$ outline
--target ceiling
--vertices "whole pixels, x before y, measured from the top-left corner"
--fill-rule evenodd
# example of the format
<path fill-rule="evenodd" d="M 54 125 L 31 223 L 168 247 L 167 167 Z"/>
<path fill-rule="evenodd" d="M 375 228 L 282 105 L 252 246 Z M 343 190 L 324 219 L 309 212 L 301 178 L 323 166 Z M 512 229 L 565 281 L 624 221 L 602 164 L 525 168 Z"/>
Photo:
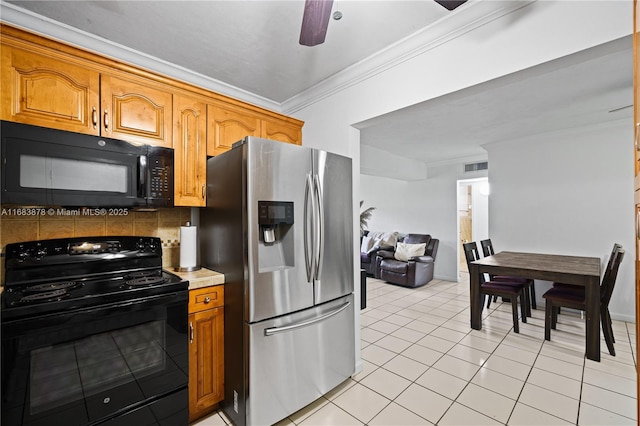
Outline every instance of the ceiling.
<path fill-rule="evenodd" d="M 307 89 L 428 27 L 435 28 L 455 14 L 466 13 L 483 2 L 472 0 L 451 13 L 431 0 L 335 0 L 333 9 L 342 11 L 342 20 L 330 20 L 325 44 L 313 47 L 299 46 L 298 40 L 304 7 L 303 0 L 148 1 L 11 1 L 3 1 L 88 33 L 222 82 L 280 105 Z M 362 144 L 392 151 L 395 155 L 430 163 L 445 161 L 456 158 L 486 155 L 483 144 L 596 123 L 632 117 L 632 107 L 608 112 L 632 104 L 632 45 L 629 37 L 511 75 L 359 123 Z"/>

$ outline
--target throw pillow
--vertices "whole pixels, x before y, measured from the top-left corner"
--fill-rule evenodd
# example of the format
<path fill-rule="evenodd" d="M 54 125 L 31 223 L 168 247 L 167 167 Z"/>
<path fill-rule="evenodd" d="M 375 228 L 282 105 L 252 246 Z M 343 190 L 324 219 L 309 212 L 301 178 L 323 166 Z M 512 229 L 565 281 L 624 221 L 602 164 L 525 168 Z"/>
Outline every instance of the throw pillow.
<path fill-rule="evenodd" d="M 361 252 L 364 253 L 368 253 L 372 246 L 373 246 L 374 242 L 373 238 L 368 236 L 364 236 L 362 240 L 361 247 Z"/>
<path fill-rule="evenodd" d="M 398 233 L 396 232 L 389 232 L 385 233 L 380 237 L 381 239 L 380 245 L 383 246 L 393 246 L 395 245 L 397 241 L 397 237 Z"/>
<path fill-rule="evenodd" d="M 367 254 L 371 254 L 371 253 L 380 249 L 381 245 L 381 238 L 375 238 L 373 241 L 372 245 L 367 253 Z"/>
<path fill-rule="evenodd" d="M 402 261 L 408 261 L 411 257 L 420 256 L 424 255 L 426 247 L 426 243 L 416 244 L 398 243 L 394 255 L 395 259 Z"/>

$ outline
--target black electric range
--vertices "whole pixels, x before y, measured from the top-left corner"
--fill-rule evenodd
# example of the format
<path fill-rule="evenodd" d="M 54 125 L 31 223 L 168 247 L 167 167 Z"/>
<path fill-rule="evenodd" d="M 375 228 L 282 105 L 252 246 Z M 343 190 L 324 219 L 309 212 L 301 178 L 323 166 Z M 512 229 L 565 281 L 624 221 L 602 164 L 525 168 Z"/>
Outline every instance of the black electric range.
<path fill-rule="evenodd" d="M 188 425 L 188 419 L 188 282 L 162 269 L 162 247 L 159 237 L 84 237 L 34 241 L 7 245 L 5 256 L 5 285 L 1 300 L 2 352 L 2 424 L 29 426 L 60 424 L 71 426 L 110 425 Z"/>

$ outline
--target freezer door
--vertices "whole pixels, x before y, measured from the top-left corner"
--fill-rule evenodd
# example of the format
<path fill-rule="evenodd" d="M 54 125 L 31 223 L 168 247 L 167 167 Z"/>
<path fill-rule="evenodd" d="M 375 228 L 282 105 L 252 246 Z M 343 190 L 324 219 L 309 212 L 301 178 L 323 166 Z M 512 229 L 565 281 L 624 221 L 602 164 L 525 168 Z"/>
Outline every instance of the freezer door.
<path fill-rule="evenodd" d="M 305 204 L 310 206 L 311 158 L 311 150 L 303 147 L 257 138 L 249 138 L 244 146 L 246 150 L 247 190 L 247 202 L 248 277 L 245 290 L 245 321 L 255 322 L 311 307 L 313 303 L 313 282 L 306 266 L 306 259 L 310 259 L 309 247 L 305 247 L 304 235 L 308 220 L 305 220 Z M 264 227 L 258 223 L 258 201 L 293 202 L 293 224 L 278 224 L 265 242 Z M 306 210 L 308 218 L 311 214 L 309 206 Z M 271 236 L 275 237 L 275 241 L 268 241 Z M 309 236 L 311 230 L 307 229 Z"/>
<path fill-rule="evenodd" d="M 246 325 L 249 329 L 249 384 L 247 406 L 247 425 L 264 425 L 273 424 L 307 405 L 332 389 L 352 375 L 355 371 L 354 310 L 352 294 L 347 297 L 294 314 L 252 325 Z"/>
<path fill-rule="evenodd" d="M 353 220 L 352 172 L 351 159 L 346 157 L 322 151 L 314 150 L 314 182 L 318 192 L 320 215 L 319 237 L 317 242 L 318 252 L 315 276 L 315 291 L 314 298 L 316 305 L 353 292 L 353 275 L 354 271 L 353 260 Z"/>

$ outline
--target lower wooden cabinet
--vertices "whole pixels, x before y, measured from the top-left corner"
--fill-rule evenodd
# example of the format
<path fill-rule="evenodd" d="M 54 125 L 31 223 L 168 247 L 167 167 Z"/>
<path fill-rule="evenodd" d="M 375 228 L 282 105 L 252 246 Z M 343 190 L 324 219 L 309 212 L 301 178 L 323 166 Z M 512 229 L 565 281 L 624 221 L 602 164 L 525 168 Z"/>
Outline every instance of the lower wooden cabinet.
<path fill-rule="evenodd" d="M 193 421 L 215 410 L 224 397 L 224 327 L 223 286 L 214 286 L 190 291 L 189 316 L 189 419 Z"/>

